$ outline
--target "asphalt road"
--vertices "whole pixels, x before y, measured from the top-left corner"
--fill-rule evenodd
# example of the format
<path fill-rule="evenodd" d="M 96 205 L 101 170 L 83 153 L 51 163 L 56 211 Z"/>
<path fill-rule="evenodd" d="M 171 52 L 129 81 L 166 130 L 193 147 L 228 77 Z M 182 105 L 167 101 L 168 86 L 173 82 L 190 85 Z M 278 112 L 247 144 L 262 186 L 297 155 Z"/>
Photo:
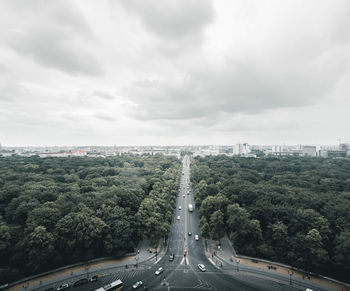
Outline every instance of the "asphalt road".
<path fill-rule="evenodd" d="M 69 287 L 77 291 L 92 291 L 113 281 L 119 279 L 123 280 L 124 286 L 124 290 L 133 290 L 132 285 L 138 281 L 142 281 L 148 288 L 148 290 L 235 290 L 246 291 L 260 290 L 264 291 L 281 290 L 305 290 L 308 284 L 289 286 L 285 276 L 270 273 L 247 268 L 240 266 L 241 272 L 237 272 L 235 266 L 226 265 L 221 268 L 213 265 L 206 256 L 205 249 L 205 242 L 200 235 L 198 214 L 194 201 L 193 190 L 190 184 L 190 160 L 187 155 L 183 161 L 183 172 L 177 200 L 177 205 L 174 213 L 168 245 L 166 253 L 158 262 L 150 261 L 139 263 L 137 269 L 121 270 L 116 273 L 113 273 L 100 279 L 99 281 L 78 287 Z M 204 264 L 207 270 L 203 272 L 198 269 L 197 264 Z M 164 272 L 157 276 L 154 272 L 160 267 L 164 268 Z M 194 205 L 193 213 L 188 210 L 188 204 Z M 173 261 L 169 260 L 171 254 L 176 254 Z M 310 287 L 314 290 L 327 290 L 326 288 L 322 288 L 317 289 Z M 195 234 L 199 235 L 199 241 L 195 240 Z M 259 276 L 250 276 L 246 273 L 255 274 Z M 285 284 L 277 283 L 285 280 Z M 188 235 L 189 230 L 193 235 Z M 137 290 L 143 290 L 142 286 Z M 42 288 L 37 290 L 46 290 Z M 179 215 L 181 219 L 177 219 Z"/>
<path fill-rule="evenodd" d="M 191 213 L 188 209 L 189 204 L 195 205 L 192 189 L 190 182 L 190 162 L 187 156 L 183 161 L 183 171 L 176 208 L 174 214 L 170 237 L 166 254 L 160 261 L 149 269 L 132 278 L 124 280 L 124 286 L 126 290 L 132 290 L 132 284 L 140 280 L 151 290 L 233 290 L 274 290 L 273 286 L 263 286 L 260 281 L 254 282 L 248 281 L 244 278 L 239 278 L 222 271 L 211 264 L 206 256 L 204 244 L 205 244 L 200 235 L 198 214 L 196 208 Z M 208 268 L 206 272 L 199 271 L 197 264 L 203 264 Z M 156 276 L 155 272 L 158 267 L 163 267 L 164 271 L 161 275 Z M 175 261 L 169 261 L 170 254 L 175 254 Z M 199 235 L 199 241 L 195 240 L 195 234 Z M 189 230 L 193 235 L 188 235 Z M 186 250 L 186 257 L 183 255 Z M 181 206 L 181 211 L 178 207 Z M 180 216 L 179 220 L 176 218 Z"/>

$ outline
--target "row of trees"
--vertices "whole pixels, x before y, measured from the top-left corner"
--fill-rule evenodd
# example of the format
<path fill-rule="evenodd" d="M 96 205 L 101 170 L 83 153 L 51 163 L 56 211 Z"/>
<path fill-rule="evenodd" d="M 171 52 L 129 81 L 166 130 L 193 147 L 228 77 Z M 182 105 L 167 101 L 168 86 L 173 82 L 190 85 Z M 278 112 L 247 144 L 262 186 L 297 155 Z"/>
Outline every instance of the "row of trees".
<path fill-rule="evenodd" d="M 180 176 L 181 164 L 177 159 L 160 155 L 144 156 L 123 155 L 118 157 L 102 158 L 46 158 L 32 157 L 28 158 L 18 157 L 0 158 L 0 283 L 8 282 L 27 275 L 44 271 L 59 266 L 103 256 L 119 256 L 127 252 L 134 250 L 142 236 L 148 236 L 155 242 L 167 235 L 169 228 Z"/>
<path fill-rule="evenodd" d="M 227 233 L 238 253 L 278 261 L 309 270 L 330 275 L 348 281 L 346 274 L 350 274 L 350 161 L 342 159 L 289 158 L 263 158 L 255 159 L 221 156 L 201 158 L 195 158 L 191 166 L 191 178 L 195 188 L 195 198 L 197 207 L 199 207 L 200 225 L 203 235 L 214 239 L 218 239 Z"/>

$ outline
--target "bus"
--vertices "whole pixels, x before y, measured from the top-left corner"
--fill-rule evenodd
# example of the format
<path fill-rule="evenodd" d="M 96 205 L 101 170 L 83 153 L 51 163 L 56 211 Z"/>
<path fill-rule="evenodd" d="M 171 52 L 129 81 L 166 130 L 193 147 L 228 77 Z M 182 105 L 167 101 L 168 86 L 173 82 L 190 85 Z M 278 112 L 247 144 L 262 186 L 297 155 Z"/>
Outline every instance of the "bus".
<path fill-rule="evenodd" d="M 94 291 L 118 291 L 123 289 L 123 284 L 121 280 L 119 279 L 117 280 L 112 282 L 107 285 L 106 285 L 103 287 L 97 289 Z"/>

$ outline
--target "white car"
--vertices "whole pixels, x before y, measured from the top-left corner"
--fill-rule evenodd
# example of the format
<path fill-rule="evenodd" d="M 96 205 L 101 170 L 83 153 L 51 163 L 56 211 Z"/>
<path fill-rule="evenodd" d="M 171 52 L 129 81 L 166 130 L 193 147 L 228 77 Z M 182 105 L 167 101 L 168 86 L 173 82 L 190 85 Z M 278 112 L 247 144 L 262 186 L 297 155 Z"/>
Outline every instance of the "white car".
<path fill-rule="evenodd" d="M 157 269 L 155 273 L 157 276 L 161 274 L 164 270 L 161 266 L 159 269 L 158 267 L 158 271 Z"/>
<path fill-rule="evenodd" d="M 198 268 L 203 272 L 207 271 L 206 270 L 206 267 L 202 264 L 198 264 Z"/>
<path fill-rule="evenodd" d="M 199 239 L 199 237 L 196 233 L 195 238 L 195 240 L 198 241 Z"/>
<path fill-rule="evenodd" d="M 182 208 L 182 206 L 179 206 L 179 210 L 183 209 Z"/>
<path fill-rule="evenodd" d="M 177 216 L 177 220 L 180 220 L 180 216 Z"/>
<path fill-rule="evenodd" d="M 133 289 L 137 289 L 143 285 L 143 282 L 141 281 L 139 281 L 135 283 L 132 287 Z"/>
<path fill-rule="evenodd" d="M 56 289 L 58 291 L 63 290 L 69 288 L 69 284 L 67 283 L 65 283 L 61 285 Z"/>

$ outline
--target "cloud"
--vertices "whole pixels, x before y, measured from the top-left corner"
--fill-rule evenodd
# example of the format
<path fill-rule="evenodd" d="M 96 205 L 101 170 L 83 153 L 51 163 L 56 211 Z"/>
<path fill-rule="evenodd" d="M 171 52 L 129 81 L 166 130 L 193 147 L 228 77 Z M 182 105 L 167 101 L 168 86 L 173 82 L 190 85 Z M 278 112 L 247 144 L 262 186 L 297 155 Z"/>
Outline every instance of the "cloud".
<path fill-rule="evenodd" d="M 213 22 L 215 11 L 211 0 L 188 0 L 172 1 L 154 0 L 145 2 L 134 0 L 121 0 L 123 6 L 129 13 L 138 17 L 142 24 L 158 38 L 158 44 L 162 51 L 171 54 L 178 54 L 183 50 L 200 45 L 204 40 L 204 32 L 206 27 Z"/>
<path fill-rule="evenodd" d="M 102 67 L 98 59 L 89 48 L 91 41 L 94 37 L 87 23 L 76 6 L 70 1 L 61 1 L 53 3 L 49 5 L 44 1 L 34 1 L 35 5 L 19 5 L 19 1 L 8 1 L 8 9 L 19 15 L 15 22 L 7 32 L 6 39 L 6 44 L 22 56 L 31 58 L 41 65 L 56 69 L 69 74 L 102 75 L 103 71 Z"/>
<path fill-rule="evenodd" d="M 115 96 L 114 95 L 109 93 L 110 92 L 102 91 L 95 91 L 94 90 L 93 95 L 103 99 L 110 100 L 116 99 L 115 98 Z"/>
<path fill-rule="evenodd" d="M 232 113 L 243 112 L 259 112 L 270 109 L 277 108 L 300 107 L 318 102 L 328 94 L 334 87 L 344 71 L 344 64 L 340 62 L 334 62 L 330 56 L 324 55 L 310 60 L 301 66 L 295 67 L 291 64 L 285 63 L 281 65 L 272 61 L 269 65 L 258 59 L 253 58 L 242 61 L 238 60 L 228 61 L 221 65 L 205 65 L 187 73 L 185 77 L 166 80 L 141 81 L 134 83 L 125 89 L 125 94 L 137 105 L 133 107 L 135 117 L 142 119 L 188 119 L 213 115 L 217 115 L 222 112 Z"/>
<path fill-rule="evenodd" d="M 117 120 L 116 119 L 116 118 L 107 114 L 100 113 L 96 113 L 98 114 L 95 114 L 95 118 L 96 117 L 101 120 L 106 121 L 112 122 Z"/>

